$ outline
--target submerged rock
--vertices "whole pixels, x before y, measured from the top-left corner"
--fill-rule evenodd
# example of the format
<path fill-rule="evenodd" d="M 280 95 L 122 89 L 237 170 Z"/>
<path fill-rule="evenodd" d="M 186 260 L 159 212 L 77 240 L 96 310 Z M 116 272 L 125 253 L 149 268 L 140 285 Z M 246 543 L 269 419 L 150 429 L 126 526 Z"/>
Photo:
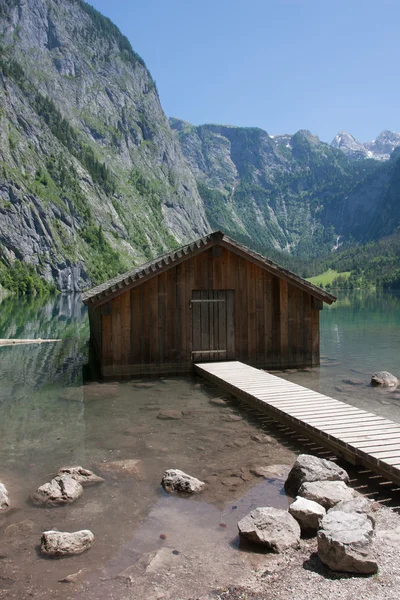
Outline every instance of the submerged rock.
<path fill-rule="evenodd" d="M 169 410 L 164 410 L 160 412 L 157 416 L 158 419 L 165 420 L 178 420 L 182 419 L 183 415 L 181 411 L 171 409 Z"/>
<path fill-rule="evenodd" d="M 3 483 L 0 482 L 0 512 L 8 509 L 10 505 L 9 503 L 9 499 L 8 492 L 6 488 Z"/>
<path fill-rule="evenodd" d="M 210 403 L 217 406 L 227 406 L 227 402 L 221 398 L 213 398 L 209 400 Z"/>
<path fill-rule="evenodd" d="M 17 523 L 10 524 L 4 531 L 4 536 L 10 540 L 18 538 L 19 536 L 24 537 L 33 531 L 35 526 L 34 522 L 28 519 L 23 520 Z"/>
<path fill-rule="evenodd" d="M 164 489 L 168 492 L 194 493 L 201 491 L 205 485 L 205 483 L 177 469 L 167 469 L 164 474 L 161 483 Z"/>
<path fill-rule="evenodd" d="M 94 534 L 89 530 L 83 530 L 71 533 L 67 532 L 61 532 L 53 530 L 43 532 L 41 540 L 41 552 L 46 555 L 55 557 L 60 556 L 67 556 L 80 554 L 90 548 L 94 540 Z"/>
<path fill-rule="evenodd" d="M 70 477 L 82 485 L 88 485 L 100 483 L 104 482 L 104 479 L 91 471 L 84 468 L 80 466 L 72 466 L 70 467 L 63 467 L 59 470 L 58 475 L 59 477 L 66 476 Z"/>
<path fill-rule="evenodd" d="M 321 505 L 328 510 L 337 504 L 341 501 L 348 501 L 354 499 L 354 492 L 342 481 L 318 481 L 314 482 L 305 482 L 300 488 L 299 495 L 305 498 L 313 501 Z"/>
<path fill-rule="evenodd" d="M 399 382 L 397 378 L 389 372 L 385 371 L 380 371 L 372 375 L 371 380 L 371 386 L 380 386 L 393 387 L 398 386 Z"/>
<path fill-rule="evenodd" d="M 294 517 L 284 510 L 270 507 L 261 507 L 252 511 L 242 519 L 238 523 L 239 534 L 251 541 L 264 546 L 275 552 L 279 553 L 291 548 L 298 548 L 300 543 L 300 527 Z"/>
<path fill-rule="evenodd" d="M 123 459 L 119 460 L 111 461 L 103 463 L 99 466 L 100 470 L 104 471 L 128 476 L 132 476 L 138 479 L 143 479 L 142 462 L 140 459 Z"/>
<path fill-rule="evenodd" d="M 288 465 L 255 465 L 249 468 L 250 473 L 258 477 L 263 477 L 267 479 L 283 479 L 288 472 L 290 468 Z"/>
<path fill-rule="evenodd" d="M 350 480 L 346 471 L 331 461 L 325 459 L 321 459 L 312 455 L 301 454 L 298 457 L 291 470 L 285 483 L 285 490 L 290 496 L 294 497 L 299 494 L 299 490 L 302 484 L 307 482 L 326 481 L 342 481 L 346 483 Z"/>
<path fill-rule="evenodd" d="M 320 531 L 318 533 L 318 552 L 320 560 L 332 570 L 336 571 L 365 574 L 372 574 L 377 572 L 378 566 L 372 554 L 372 543 L 373 527 L 371 522 L 366 516 L 355 513 L 346 513 L 342 511 L 331 511 L 322 519 Z"/>
<path fill-rule="evenodd" d="M 315 533 L 319 528 L 321 520 L 326 515 L 326 509 L 317 502 L 298 496 L 295 501 L 290 505 L 289 510 L 290 514 L 294 517 L 299 524 L 302 532 L 308 534 Z"/>
<path fill-rule="evenodd" d="M 39 487 L 31 497 L 32 502 L 37 505 L 54 506 L 72 503 L 82 495 L 83 491 L 82 485 L 69 476 L 63 476 L 55 478 L 50 482 Z"/>
<path fill-rule="evenodd" d="M 251 440 L 257 442 L 261 444 L 271 444 L 275 443 L 275 439 L 268 435 L 262 434 L 255 434 L 251 435 Z"/>

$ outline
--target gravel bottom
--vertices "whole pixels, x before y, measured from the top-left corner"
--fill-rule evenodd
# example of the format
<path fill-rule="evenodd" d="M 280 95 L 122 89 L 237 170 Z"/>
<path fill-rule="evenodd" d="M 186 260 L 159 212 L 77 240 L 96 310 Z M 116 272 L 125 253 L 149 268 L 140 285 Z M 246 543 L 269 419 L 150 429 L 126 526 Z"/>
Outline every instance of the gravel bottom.
<path fill-rule="evenodd" d="M 375 513 L 376 521 L 374 552 L 379 566 L 379 572 L 375 575 L 366 577 L 334 572 L 323 565 L 318 558 L 316 538 L 302 541 L 301 549 L 289 551 L 283 554 L 266 556 L 267 568 L 260 567 L 249 576 L 240 587 L 236 586 L 225 590 L 215 591 L 204 596 L 199 596 L 196 600 L 338 600 L 398 600 L 400 596 L 400 515 L 388 508 L 382 507 Z"/>

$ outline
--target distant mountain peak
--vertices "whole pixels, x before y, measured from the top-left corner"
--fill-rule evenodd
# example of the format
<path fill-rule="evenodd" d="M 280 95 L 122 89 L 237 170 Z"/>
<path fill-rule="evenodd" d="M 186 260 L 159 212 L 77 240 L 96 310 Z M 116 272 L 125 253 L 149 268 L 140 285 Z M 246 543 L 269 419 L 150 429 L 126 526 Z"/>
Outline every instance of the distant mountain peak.
<path fill-rule="evenodd" d="M 389 130 L 384 130 L 375 139 L 370 142 L 362 143 L 357 140 L 352 134 L 342 131 L 339 132 L 331 142 L 331 146 L 342 151 L 349 159 L 357 160 L 369 158 L 382 161 L 389 159 L 392 153 L 400 144 L 400 134 Z"/>

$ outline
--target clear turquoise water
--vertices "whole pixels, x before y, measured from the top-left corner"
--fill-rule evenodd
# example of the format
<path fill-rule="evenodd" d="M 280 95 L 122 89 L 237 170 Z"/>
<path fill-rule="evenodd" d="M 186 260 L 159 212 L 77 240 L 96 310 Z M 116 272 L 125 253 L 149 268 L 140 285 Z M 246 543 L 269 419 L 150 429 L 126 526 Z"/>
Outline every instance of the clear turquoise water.
<path fill-rule="evenodd" d="M 283 373 L 282 376 L 295 382 L 325 394 L 396 421 L 400 423 L 400 390 L 377 389 L 370 386 L 371 375 L 377 371 L 386 370 L 400 378 L 400 294 L 369 290 L 361 290 L 348 293 L 339 293 L 337 302 L 329 307 L 325 306 L 321 314 L 321 367 L 311 372 Z"/>
<path fill-rule="evenodd" d="M 0 514 L 0 598 L 20 600 L 30 597 L 50 597 L 54 600 L 101 600 L 158 597 L 155 588 L 170 590 L 171 598 L 195 597 L 200 586 L 207 589 L 238 581 L 248 565 L 266 561 L 263 555 L 238 551 L 237 521 L 253 508 L 263 504 L 287 507 L 288 500 L 282 492 L 283 477 L 261 480 L 250 472 L 250 466 L 291 465 L 295 458 L 293 452 L 277 443 L 263 445 L 251 437 L 260 433 L 261 425 L 247 419 L 247 414 L 228 400 L 227 406 L 217 406 L 209 401 L 221 393 L 204 382 L 191 377 L 157 379 L 104 384 L 84 381 L 83 369 L 88 357 L 88 319 L 79 297 L 68 296 L 45 300 L 6 298 L 0 304 L 0 338 L 62 338 L 60 343 L 0 348 L 0 478 L 9 490 L 12 509 Z M 79 463 L 105 477 L 104 485 L 87 488 L 81 498 L 72 505 L 52 509 L 38 508 L 29 503 L 29 494 L 57 474 L 60 466 Z M 55 527 L 62 531 L 91 529 L 96 537 L 93 547 L 83 555 L 61 560 L 44 560 L 37 551 L 42 531 Z M 208 482 L 206 489 L 198 498 L 189 499 L 166 495 L 159 486 L 163 472 L 170 467 L 180 468 Z M 133 458 L 140 461 L 140 477 L 128 476 L 109 469 L 111 462 Z M 163 420 L 157 417 L 164 408 L 181 411 L 181 419 Z M 117 577 L 127 568 L 134 572 L 136 596 L 129 593 L 129 576 Z M 78 584 L 62 584 L 59 579 L 83 570 Z M 147 573 L 146 566 L 153 557 L 158 566 Z M 159 539 L 162 533 L 168 535 L 166 540 Z M 230 419 L 234 415 L 243 417 L 238 420 Z"/>
<path fill-rule="evenodd" d="M 227 407 L 211 405 L 210 399 L 221 392 L 194 378 L 169 378 L 109 384 L 85 383 L 82 369 L 87 362 L 89 329 L 86 311 L 78 297 L 62 296 L 51 299 L 7 297 L 0 302 L 0 338 L 62 338 L 60 343 L 0 348 L 0 479 L 8 485 L 13 508 L 0 516 L 0 598 L 17 599 L 49 593 L 54 600 L 128 598 L 125 579 L 114 578 L 141 558 L 163 549 L 157 560 L 165 563 L 160 572 L 135 575 L 135 584 L 142 590 L 137 597 L 158 597 L 154 590 L 169 586 L 173 597 L 193 597 L 199 586 L 210 588 L 240 580 L 241 568 L 266 562 L 266 556 L 238 551 L 236 521 L 257 505 L 288 506 L 280 478 L 261 481 L 249 473 L 251 465 L 290 465 L 294 459 L 293 451 L 279 444 L 261 445 L 251 438 L 262 426 L 247 419 L 247 413 L 228 401 Z M 400 296 L 366 291 L 340 295 L 337 303 L 321 312 L 321 367 L 312 371 L 282 372 L 283 377 L 400 422 L 400 392 L 374 389 L 368 385 L 372 372 L 383 369 L 400 376 Z M 81 499 L 71 506 L 52 509 L 39 509 L 28 503 L 29 494 L 56 474 L 60 465 L 79 463 L 104 475 L 106 484 L 87 489 Z M 86 528 L 93 529 L 97 539 L 91 551 L 71 559 L 52 561 L 41 559 L 36 549 L 42 531 L 54 527 L 68 531 Z M 178 467 L 208 481 L 207 490 L 200 498 L 190 500 L 167 496 L 160 489 L 161 474 L 168 467 Z M 138 479 L 103 470 L 107 462 L 134 457 L 142 461 L 142 477 Z M 179 421 L 164 421 L 156 417 L 165 408 L 186 412 Z M 58 580 L 83 569 L 82 582 L 67 587 Z M 10 535 L 8 527 L 29 520 L 30 532 Z M 243 416 L 239 422 L 228 419 L 231 413 Z M 166 569 L 175 573 L 166 583 Z M 160 532 L 168 534 L 164 543 L 159 538 Z M 170 564 L 172 551 L 177 562 Z"/>

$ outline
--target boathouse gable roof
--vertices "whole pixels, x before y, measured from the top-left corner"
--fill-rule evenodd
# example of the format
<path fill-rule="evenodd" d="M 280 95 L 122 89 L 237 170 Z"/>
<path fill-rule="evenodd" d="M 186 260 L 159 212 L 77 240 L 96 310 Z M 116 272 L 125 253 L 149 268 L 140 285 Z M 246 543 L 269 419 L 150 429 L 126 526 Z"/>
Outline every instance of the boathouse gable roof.
<path fill-rule="evenodd" d="M 260 266 L 276 276 L 307 292 L 312 296 L 323 302 L 331 304 L 335 301 L 336 297 L 277 264 L 251 249 L 227 236 L 222 231 L 215 231 L 180 248 L 153 259 L 129 271 L 91 289 L 82 294 L 82 300 L 85 305 L 99 306 L 155 276 L 214 246 L 221 246 Z"/>

